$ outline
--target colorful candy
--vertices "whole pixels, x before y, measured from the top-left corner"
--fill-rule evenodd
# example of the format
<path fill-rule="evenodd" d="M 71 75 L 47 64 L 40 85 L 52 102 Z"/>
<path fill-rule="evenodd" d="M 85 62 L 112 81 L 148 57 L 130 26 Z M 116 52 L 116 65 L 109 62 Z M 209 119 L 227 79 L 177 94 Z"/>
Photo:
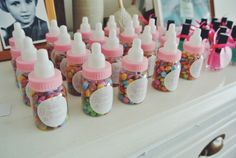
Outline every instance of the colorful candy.
<path fill-rule="evenodd" d="M 30 101 L 26 93 L 26 87 L 28 83 L 28 74 L 30 73 L 19 73 L 18 71 L 17 76 L 18 82 L 20 86 L 20 88 L 22 92 L 23 101 L 25 105 L 30 106 L 31 106 L 30 103 Z"/>
<path fill-rule="evenodd" d="M 81 95 L 79 91 L 78 93 L 79 87 L 80 89 L 79 83 L 79 79 L 75 81 L 74 81 L 74 85 L 73 82 L 73 78 L 76 73 L 80 71 L 82 71 L 82 65 L 78 64 L 79 65 L 68 65 L 66 69 L 66 76 L 67 84 L 68 92 L 73 95 L 75 96 L 79 96 Z M 76 83 L 75 82 L 79 84 L 75 85 L 75 84 Z"/>
<path fill-rule="evenodd" d="M 37 92 L 31 89 L 28 91 L 28 95 L 31 99 L 31 101 L 33 112 L 34 120 L 37 127 L 42 130 L 52 130 L 60 127 L 64 124 L 66 120 L 62 121 L 64 122 L 59 125 L 54 127 L 52 127 L 47 125 L 39 118 L 42 118 L 42 116 L 39 116 L 38 109 L 37 107 L 45 101 L 49 99 L 53 99 L 53 97 L 61 96 L 61 97 L 65 98 L 66 101 L 67 99 L 67 97 L 66 88 L 62 85 L 56 89 L 51 91 L 41 92 Z M 61 105 L 56 105 L 59 106 Z M 45 112 L 47 112 L 46 110 Z M 50 112 L 49 110 L 48 112 Z M 52 110 L 51 112 L 53 112 Z"/>

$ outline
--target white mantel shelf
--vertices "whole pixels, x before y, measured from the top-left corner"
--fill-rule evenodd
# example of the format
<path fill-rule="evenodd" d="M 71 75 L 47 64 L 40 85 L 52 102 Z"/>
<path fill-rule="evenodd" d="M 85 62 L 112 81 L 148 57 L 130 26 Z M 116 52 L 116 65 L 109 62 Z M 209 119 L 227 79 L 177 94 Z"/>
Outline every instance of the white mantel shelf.
<path fill-rule="evenodd" d="M 0 117 L 0 157 L 5 158 L 39 158 L 43 157 L 48 158 L 121 158 L 130 158 L 143 157 L 147 156 L 155 148 L 160 153 L 153 157 L 167 157 L 168 154 L 175 153 L 180 156 L 184 151 L 177 153 L 175 152 L 182 146 L 177 142 L 182 133 L 190 133 L 195 130 L 202 129 L 208 130 L 204 122 L 218 116 L 217 112 L 227 113 L 228 117 L 224 119 L 218 118 L 214 121 L 220 125 L 224 120 L 222 127 L 235 117 L 235 113 L 232 109 L 236 107 L 230 104 L 236 100 L 236 67 L 230 66 L 221 71 L 213 72 L 204 69 L 199 79 L 192 81 L 180 79 L 178 88 L 175 92 L 167 93 L 160 92 L 155 90 L 150 86 L 151 80 L 149 80 L 149 87 L 147 96 L 144 102 L 141 104 L 133 106 L 122 104 L 117 98 L 117 89 L 115 89 L 114 104 L 112 111 L 105 116 L 94 118 L 83 113 L 80 98 L 69 95 L 69 118 L 64 126 L 56 130 L 50 131 L 44 131 L 38 130 L 34 124 L 31 108 L 25 106 L 22 102 L 20 91 L 15 85 L 12 68 L 10 62 L 2 62 L 0 65 L 0 103 L 12 104 L 12 111 L 10 115 L 5 117 Z M 185 143 L 191 140 L 195 142 L 201 140 L 195 136 L 181 140 Z M 171 141 L 175 142 L 174 147 L 167 145 Z M 209 124 L 209 130 L 215 126 Z M 220 129 L 218 134 L 215 129 L 216 135 L 220 134 Z M 192 147 L 188 145 L 186 149 Z M 179 157 L 173 155 L 169 157 Z M 199 152 L 200 148 L 195 151 Z M 233 139 L 235 137 L 228 137 Z"/>

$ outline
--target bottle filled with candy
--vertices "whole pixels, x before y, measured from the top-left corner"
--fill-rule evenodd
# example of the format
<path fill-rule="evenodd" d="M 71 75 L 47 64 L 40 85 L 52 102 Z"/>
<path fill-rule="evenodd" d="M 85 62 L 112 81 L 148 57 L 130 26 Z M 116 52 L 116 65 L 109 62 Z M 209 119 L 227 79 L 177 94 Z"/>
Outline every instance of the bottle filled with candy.
<path fill-rule="evenodd" d="M 81 87 L 82 104 L 84 113 L 88 114 L 87 115 L 95 117 L 104 115 L 110 112 L 112 108 L 113 102 L 113 90 L 111 76 L 112 72 L 111 65 L 109 62 L 105 61 L 105 58 L 101 51 L 101 47 L 99 43 L 95 43 L 93 44 L 92 45 L 92 53 L 89 57 L 87 61 L 83 66 L 82 72 Z"/>
<path fill-rule="evenodd" d="M 106 60 L 111 64 L 112 68 L 112 76 L 111 76 L 113 84 L 114 87 L 118 86 L 119 82 L 119 76 L 121 65 L 121 59 L 123 55 L 123 47 L 119 42 L 119 40 L 116 33 L 115 29 L 109 31 L 109 37 L 106 42 L 102 47 L 102 52 L 105 56 Z"/>
<path fill-rule="evenodd" d="M 26 87 L 28 83 L 28 77 L 29 73 L 33 71 L 34 65 L 35 61 L 36 63 L 37 55 L 37 50 L 34 46 L 31 38 L 29 37 L 25 37 L 23 41 L 21 56 L 16 59 L 17 66 L 17 70 L 16 72 L 19 85 L 22 93 L 23 101 L 25 105 L 30 106 L 30 101 L 27 95 L 26 94 Z"/>
<path fill-rule="evenodd" d="M 67 93 L 65 87 L 63 86 L 63 82 L 61 73 L 58 69 L 54 69 L 53 63 L 48 59 L 48 52 L 44 49 L 40 49 L 37 54 L 37 60 L 34 66 L 34 70 L 29 75 L 29 81 L 28 86 L 27 95 L 30 99 L 31 104 L 33 111 L 34 120 L 37 127 L 42 130 L 50 130 L 58 128 L 62 126 L 65 122 L 68 115 L 67 97 Z"/>
<path fill-rule="evenodd" d="M 82 73 L 82 66 L 86 61 L 87 60 L 90 53 L 90 52 L 86 47 L 85 43 L 82 41 L 82 37 L 80 33 L 78 32 L 74 34 L 74 40 L 72 43 L 72 48 L 71 50 L 67 52 L 67 61 L 66 76 L 68 92 L 73 95 L 75 96 L 79 96 L 81 95 L 80 90 L 80 81 Z"/>
<path fill-rule="evenodd" d="M 142 49 L 141 48 L 141 40 L 136 38 L 133 42 L 132 47 L 129 51 L 127 55 L 123 57 L 121 63 L 122 63 L 122 67 L 120 72 L 119 87 L 119 100 L 124 103 L 127 104 L 138 104 L 144 101 L 144 100 L 146 96 L 148 83 L 147 75 L 148 63 L 148 59 L 142 54 L 144 54 Z"/>

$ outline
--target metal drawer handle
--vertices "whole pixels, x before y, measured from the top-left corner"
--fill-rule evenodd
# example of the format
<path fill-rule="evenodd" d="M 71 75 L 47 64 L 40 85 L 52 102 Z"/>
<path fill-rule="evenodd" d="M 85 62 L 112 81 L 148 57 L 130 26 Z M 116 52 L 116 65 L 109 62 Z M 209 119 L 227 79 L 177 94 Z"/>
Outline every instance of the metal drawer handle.
<path fill-rule="evenodd" d="M 223 134 L 219 136 L 212 140 L 202 151 L 199 156 L 199 158 L 202 157 L 208 157 L 213 155 L 217 153 L 223 148 L 224 144 L 225 134 Z"/>

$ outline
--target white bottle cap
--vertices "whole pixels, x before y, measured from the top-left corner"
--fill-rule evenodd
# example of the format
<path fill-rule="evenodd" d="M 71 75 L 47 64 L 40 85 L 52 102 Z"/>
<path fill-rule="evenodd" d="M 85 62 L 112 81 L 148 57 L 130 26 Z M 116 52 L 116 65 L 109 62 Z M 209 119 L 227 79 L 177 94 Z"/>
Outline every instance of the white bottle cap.
<path fill-rule="evenodd" d="M 21 30 L 21 26 L 19 22 L 15 22 L 17 23 L 14 23 L 14 29 L 12 34 L 14 39 L 14 41 L 17 37 L 18 35 L 19 37 L 19 33 L 20 35 L 22 28 Z"/>
<path fill-rule="evenodd" d="M 76 55 L 80 54 L 84 54 L 86 51 L 86 46 L 84 42 L 82 41 L 82 37 L 81 33 L 78 32 L 74 34 L 74 40 L 72 44 L 72 51 L 71 49 L 72 54 Z"/>
<path fill-rule="evenodd" d="M 49 32 L 51 35 L 58 36 L 60 32 L 60 30 L 58 26 L 57 21 L 54 19 L 50 21 L 50 25 Z"/>
<path fill-rule="evenodd" d="M 142 34 L 141 35 L 141 40 L 142 44 L 148 44 L 152 42 L 152 40 L 151 27 L 148 25 L 146 25 Z"/>
<path fill-rule="evenodd" d="M 155 23 L 155 19 L 151 18 L 149 21 L 149 25 L 151 28 L 151 32 L 154 33 L 157 31 Z"/>
<path fill-rule="evenodd" d="M 104 40 L 105 37 L 104 32 L 102 28 L 102 24 L 101 23 L 97 23 L 95 27 L 95 29 L 93 33 L 93 40 L 98 41 Z"/>
<path fill-rule="evenodd" d="M 110 30 L 115 28 L 118 26 L 116 24 L 114 15 L 110 15 L 109 18 L 107 25 L 108 29 Z"/>
<path fill-rule="evenodd" d="M 135 27 L 139 27 L 140 25 L 139 18 L 138 20 L 138 15 L 136 14 L 134 14 L 132 19 L 133 21 L 133 26 Z"/>
<path fill-rule="evenodd" d="M 119 48 L 119 43 L 120 45 L 119 40 L 117 36 L 116 31 L 117 30 L 113 29 L 111 30 L 110 30 L 108 39 L 107 40 L 105 44 L 103 45 L 109 50 L 111 50 Z"/>
<path fill-rule="evenodd" d="M 142 49 L 141 46 L 141 40 L 137 38 L 133 40 L 132 48 L 128 51 L 128 60 L 132 62 L 142 62 L 143 60 L 143 54 L 144 54 Z"/>
<path fill-rule="evenodd" d="M 100 69 L 105 68 L 106 64 L 105 60 L 105 56 L 102 54 L 101 49 L 101 45 L 98 43 L 93 43 L 92 46 L 92 52 L 88 59 L 88 67 L 91 69 Z"/>
<path fill-rule="evenodd" d="M 193 34 L 190 38 L 189 43 L 189 45 L 196 47 L 200 47 L 202 45 L 201 30 L 200 28 L 196 28 L 196 29 Z"/>
<path fill-rule="evenodd" d="M 175 25 L 174 23 L 171 23 L 169 26 L 168 32 L 167 30 L 165 37 L 166 35 L 167 40 L 169 37 L 170 36 L 175 36 L 176 38 L 176 34 Z"/>
<path fill-rule="evenodd" d="M 132 20 L 128 22 L 125 28 L 124 33 L 124 34 L 128 36 L 132 36 L 135 35 L 135 30 L 133 26 L 133 21 Z"/>
<path fill-rule="evenodd" d="M 164 51 L 166 53 L 171 54 L 169 53 L 173 54 L 179 52 L 177 50 L 176 35 L 168 35 L 168 37 L 165 43 L 164 42 L 164 47 L 162 48 Z"/>
<path fill-rule="evenodd" d="M 80 26 L 80 31 L 83 32 L 90 32 L 91 30 L 90 24 L 88 22 L 88 17 L 83 17 L 82 20 L 82 22 Z"/>
<path fill-rule="evenodd" d="M 34 46 L 31 38 L 29 37 L 25 37 L 23 41 L 23 46 L 21 52 L 21 57 L 23 61 L 32 61 L 37 59 L 37 50 Z"/>
<path fill-rule="evenodd" d="M 34 74 L 37 78 L 44 79 L 49 78 L 54 76 L 55 72 L 55 70 L 52 62 L 48 59 L 48 55 L 47 50 L 43 49 L 39 49 L 37 53 L 37 60 L 34 66 Z"/>
<path fill-rule="evenodd" d="M 66 44 L 70 44 L 71 40 L 70 36 L 67 30 L 67 27 L 65 25 L 61 25 L 63 26 L 60 26 L 60 33 L 58 37 L 58 40 L 59 44 L 65 45 Z"/>

